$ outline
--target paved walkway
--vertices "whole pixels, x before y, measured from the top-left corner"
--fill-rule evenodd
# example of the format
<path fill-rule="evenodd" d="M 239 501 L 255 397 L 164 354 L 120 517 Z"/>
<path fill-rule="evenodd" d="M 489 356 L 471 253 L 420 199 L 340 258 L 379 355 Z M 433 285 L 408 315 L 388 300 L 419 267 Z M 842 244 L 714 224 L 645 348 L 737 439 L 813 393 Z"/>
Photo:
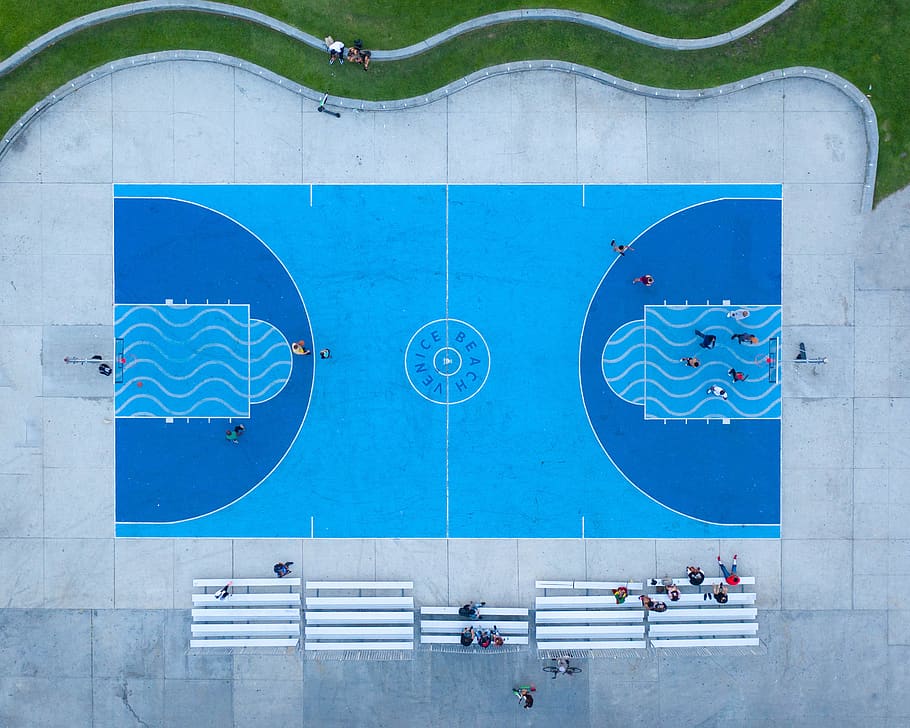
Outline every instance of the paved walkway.
<path fill-rule="evenodd" d="M 345 111 L 337 121 L 290 92 L 241 70 L 203 62 L 171 62 L 131 69 L 101 78 L 40 115 L 0 163 L 0 323 L 5 344 L 0 355 L 0 552 L 0 725 L 247 725 L 254 720 L 272 725 L 513 725 L 571 719 L 579 725 L 652 723 L 671 709 L 684 726 L 711 720 L 736 725 L 842 724 L 856 717 L 899 722 L 910 717 L 910 622 L 899 598 L 910 560 L 910 499 L 907 495 L 910 361 L 906 258 L 899 232 L 910 224 L 910 192 L 887 201 L 869 215 L 860 215 L 866 161 L 863 115 L 830 85 L 793 77 L 720 98 L 673 101 L 634 96 L 581 76 L 538 71 L 495 77 L 419 109 L 382 113 Z M 104 381 L 62 364 L 62 356 L 111 341 L 111 182 L 340 182 L 354 177 L 372 182 L 509 183 L 784 182 L 784 338 L 831 358 L 827 366 L 785 372 L 782 466 L 783 538 L 779 541 L 377 541 L 113 540 L 113 406 Z M 538 664 L 525 654 L 471 658 L 423 654 L 401 665 L 304 662 L 297 656 L 186 656 L 190 578 L 204 573 L 265 574 L 278 556 L 299 563 L 305 578 L 413 578 L 420 603 L 452 603 L 478 593 L 491 601 L 530 604 L 535 578 L 595 578 L 619 572 L 658 573 L 734 551 L 759 581 L 762 654 L 745 657 L 646 656 L 643 660 L 591 660 L 576 682 L 543 683 L 535 710 L 521 713 L 507 691 L 513 681 L 535 677 Z"/>
<path fill-rule="evenodd" d="M 374 60 L 402 60 L 419 54 L 468 32 L 505 23 L 540 20 L 559 21 L 590 26 L 649 46 L 673 50 L 694 50 L 716 47 L 742 38 L 758 30 L 793 7 L 799 0 L 784 0 L 772 9 L 738 28 L 710 37 L 691 39 L 665 37 L 642 31 L 592 14 L 562 9 L 528 9 L 505 11 L 476 17 L 440 32 L 426 39 L 403 48 L 373 51 Z M 0 76 L 6 74 L 46 48 L 73 34 L 90 27 L 120 19 L 162 11 L 183 10 L 209 13 L 242 19 L 268 28 L 315 48 L 325 49 L 323 40 L 263 13 L 234 5 L 206 0 L 142 0 L 107 8 L 75 18 L 49 31 L 6 59 L 0 59 Z"/>

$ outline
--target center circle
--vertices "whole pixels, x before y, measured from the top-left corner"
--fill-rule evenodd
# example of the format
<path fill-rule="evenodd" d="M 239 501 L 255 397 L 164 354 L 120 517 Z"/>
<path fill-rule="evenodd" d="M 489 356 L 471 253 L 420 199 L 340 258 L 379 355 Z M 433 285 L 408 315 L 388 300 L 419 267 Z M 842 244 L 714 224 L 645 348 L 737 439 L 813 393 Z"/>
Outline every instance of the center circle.
<path fill-rule="evenodd" d="M 447 377 L 455 375 L 461 368 L 463 359 L 460 352 L 456 349 L 450 346 L 445 346 L 437 351 L 434 357 L 434 367 L 439 374 Z"/>
<path fill-rule="evenodd" d="M 478 393 L 486 382 L 490 369 L 490 354 L 488 345 L 477 329 L 465 322 L 457 319 L 447 318 L 429 322 L 416 331 L 407 345 L 405 356 L 405 371 L 411 386 L 424 398 L 434 403 L 447 405 L 463 403 Z"/>

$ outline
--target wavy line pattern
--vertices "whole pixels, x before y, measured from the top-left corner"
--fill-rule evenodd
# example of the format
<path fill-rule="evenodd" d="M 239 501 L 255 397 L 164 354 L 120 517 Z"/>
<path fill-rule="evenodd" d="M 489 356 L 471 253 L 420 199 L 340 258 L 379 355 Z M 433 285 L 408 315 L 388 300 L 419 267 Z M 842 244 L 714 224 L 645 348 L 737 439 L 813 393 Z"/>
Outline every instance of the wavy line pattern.
<path fill-rule="evenodd" d="M 781 418 L 781 393 L 779 381 L 769 381 L 769 366 L 761 357 L 767 354 L 770 340 L 781 337 L 781 310 L 779 305 L 735 305 L 731 306 L 646 306 L 643 329 L 646 360 L 644 364 L 645 394 L 642 401 L 647 419 L 662 419 L 726 417 L 755 418 Z M 753 334 L 759 338 L 759 345 L 741 345 L 730 338 L 733 333 Z M 695 330 L 717 337 L 714 348 L 706 349 L 700 346 L 702 339 Z M 715 384 L 727 390 L 727 400 L 710 395 L 707 390 Z M 734 384 L 728 372 L 732 368 L 749 375 L 746 380 Z M 751 315 L 738 321 L 728 317 L 728 312 L 745 308 Z M 692 357 L 699 359 L 699 367 L 688 366 L 683 360 Z"/>
<path fill-rule="evenodd" d="M 255 319 L 250 320 L 250 400 L 252 404 L 261 403 L 277 395 L 283 388 L 289 379 L 292 371 L 292 355 L 290 346 L 282 333 L 268 322 Z"/>
<path fill-rule="evenodd" d="M 625 324 L 612 333 L 606 342 L 602 358 L 603 375 L 609 387 L 619 398 L 632 404 L 640 405 L 644 404 L 645 388 L 644 339 L 644 321 L 636 320 Z"/>
<path fill-rule="evenodd" d="M 115 306 L 115 336 L 124 340 L 124 378 L 115 390 L 115 412 L 118 417 L 229 417 L 248 416 L 250 403 L 249 359 L 250 353 L 249 308 L 242 305 L 120 305 Z"/>

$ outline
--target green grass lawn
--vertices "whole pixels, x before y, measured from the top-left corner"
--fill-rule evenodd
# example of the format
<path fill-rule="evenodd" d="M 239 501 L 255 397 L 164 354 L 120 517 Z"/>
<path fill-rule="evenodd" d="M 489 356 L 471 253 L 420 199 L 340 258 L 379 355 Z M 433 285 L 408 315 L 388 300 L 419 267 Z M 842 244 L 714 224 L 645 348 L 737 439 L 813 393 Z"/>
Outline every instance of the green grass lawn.
<path fill-rule="evenodd" d="M 220 17 L 191 13 L 161 13 L 110 23 L 65 40 L 0 81 L 0 128 L 6 129 L 31 105 L 81 72 L 125 56 L 166 49 L 201 49 L 223 52 L 254 62 L 312 88 L 327 89 L 334 95 L 373 99 L 393 99 L 419 95 L 485 66 L 511 61 L 544 58 L 582 63 L 640 83 L 676 88 L 696 88 L 716 85 L 784 66 L 809 65 L 834 71 L 870 93 L 878 116 L 881 140 L 876 198 L 880 199 L 910 182 L 910 65 L 905 60 L 910 28 L 910 4 L 904 0 L 801 0 L 791 11 L 750 38 L 712 50 L 681 53 L 660 51 L 581 26 L 548 22 L 500 26 L 463 36 L 439 48 L 406 61 L 372 65 L 369 74 L 328 65 L 324 54 L 253 25 Z M 313 26 L 322 10 L 308 8 L 308 18 L 295 18 L 289 9 L 301 3 L 260 0 L 245 4 L 286 19 L 318 36 L 328 32 L 343 38 L 347 28 L 373 45 L 373 37 L 390 37 L 386 47 L 401 46 L 464 18 L 454 16 L 442 22 L 434 4 L 434 19 L 409 20 L 390 34 L 389 8 L 401 12 L 405 0 L 354 0 L 330 28 Z M 689 34 L 660 28 L 659 32 L 686 35 L 717 32 L 703 25 L 706 14 L 691 12 L 697 6 L 713 5 L 715 24 L 750 9 L 726 30 L 777 3 L 689 0 L 626 0 L 586 7 L 595 3 L 576 0 L 574 7 L 606 14 L 606 7 L 631 13 L 624 21 L 643 28 L 632 16 L 689 28 Z M 457 8 L 459 14 L 472 7 L 475 15 L 481 3 L 471 0 Z M 3 11 L 19 3 L 0 0 Z M 80 0 L 79 7 L 103 4 Z M 330 6 L 319 0 L 315 4 L 324 10 Z M 494 4 L 482 3 L 488 13 Z"/>

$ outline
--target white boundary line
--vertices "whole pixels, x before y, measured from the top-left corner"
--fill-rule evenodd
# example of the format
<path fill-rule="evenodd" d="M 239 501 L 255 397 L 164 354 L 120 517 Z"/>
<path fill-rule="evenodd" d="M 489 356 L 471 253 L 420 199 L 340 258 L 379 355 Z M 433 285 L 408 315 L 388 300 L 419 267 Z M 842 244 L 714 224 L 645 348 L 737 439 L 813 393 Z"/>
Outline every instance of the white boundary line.
<path fill-rule="evenodd" d="M 578 359 L 578 383 L 581 398 L 586 417 L 595 439 L 608 459 L 617 471 L 626 481 L 630 485 L 659 506 L 681 517 L 709 525 L 728 527 L 781 527 L 782 523 L 721 523 L 699 518 L 679 511 L 661 502 L 635 484 L 618 465 L 603 444 L 592 422 L 585 399 L 581 376 L 582 344 L 585 330 L 591 307 L 598 292 L 612 269 L 616 265 L 619 255 L 610 264 L 594 290 L 585 313 L 579 338 Z M 668 219 L 682 212 L 704 205 L 727 200 L 777 200 L 782 202 L 782 197 L 723 197 L 704 201 L 686 206 L 666 215 L 659 220 L 653 223 L 635 237 L 629 244 L 631 246 L 653 228 Z"/>
<path fill-rule="evenodd" d="M 232 501 L 204 514 L 199 514 L 188 518 L 171 521 L 138 522 L 128 521 L 115 521 L 115 538 L 117 525 L 149 525 L 158 526 L 179 524 L 201 519 L 230 507 L 246 497 L 266 481 L 278 468 L 292 448 L 300 434 L 309 411 L 309 405 L 305 410 L 298 429 L 284 453 L 280 456 L 271 470 L 255 485 Z M 115 199 L 153 199 L 168 200 L 192 205 L 212 212 L 230 221 L 247 232 L 265 247 L 285 271 L 298 294 L 306 316 L 313 332 L 313 326 L 304 300 L 295 280 L 283 262 L 261 238 L 240 222 L 224 213 L 197 202 L 168 196 L 115 196 Z M 310 397 L 312 398 L 315 381 L 315 362 L 312 379 L 310 383 Z M 316 350 L 315 333 L 313 333 L 313 352 Z M 182 185 L 186 187 L 197 187 L 200 185 Z M 170 188 L 174 187 L 170 185 L 161 185 Z"/>

